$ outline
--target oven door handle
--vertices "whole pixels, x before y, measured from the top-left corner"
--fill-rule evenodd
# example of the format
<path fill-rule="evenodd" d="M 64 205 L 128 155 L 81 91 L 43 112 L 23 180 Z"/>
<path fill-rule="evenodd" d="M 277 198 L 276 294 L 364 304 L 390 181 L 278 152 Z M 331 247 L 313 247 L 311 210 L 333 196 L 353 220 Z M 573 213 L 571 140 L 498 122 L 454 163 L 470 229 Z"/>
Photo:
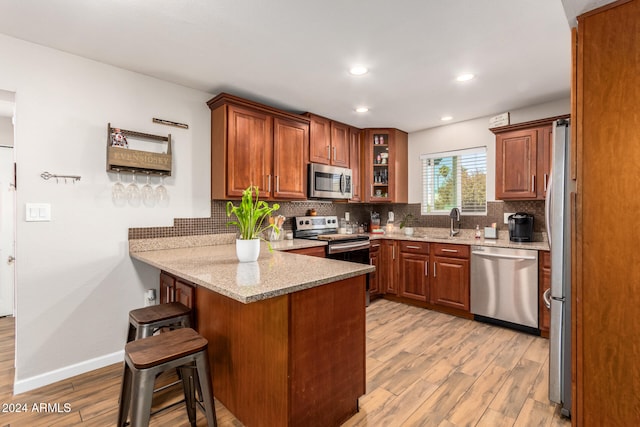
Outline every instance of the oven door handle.
<path fill-rule="evenodd" d="M 328 254 L 332 254 L 358 250 L 369 249 L 370 245 L 369 240 L 364 242 L 353 242 L 347 243 L 329 244 L 328 249 Z"/>

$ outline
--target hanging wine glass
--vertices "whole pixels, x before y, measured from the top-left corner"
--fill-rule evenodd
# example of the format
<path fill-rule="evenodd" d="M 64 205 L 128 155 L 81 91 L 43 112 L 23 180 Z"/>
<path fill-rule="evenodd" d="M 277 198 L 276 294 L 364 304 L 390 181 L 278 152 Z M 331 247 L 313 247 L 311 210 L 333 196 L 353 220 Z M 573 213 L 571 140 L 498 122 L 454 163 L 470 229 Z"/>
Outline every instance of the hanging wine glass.
<path fill-rule="evenodd" d="M 121 207 L 125 205 L 127 201 L 126 190 L 124 186 L 121 181 L 120 169 L 116 169 L 117 173 L 117 182 L 113 185 L 112 190 L 112 201 L 116 206 Z"/>
<path fill-rule="evenodd" d="M 160 184 L 156 187 L 154 191 L 155 197 L 156 202 L 159 206 L 164 207 L 168 206 L 169 202 L 169 195 L 167 190 L 164 184 L 164 180 L 165 176 L 161 174 L 161 180 Z"/>
<path fill-rule="evenodd" d="M 145 185 L 141 189 L 142 200 L 145 206 L 149 207 L 153 207 L 156 201 L 153 187 L 150 184 L 150 172 L 147 171 L 146 181 Z"/>
<path fill-rule="evenodd" d="M 140 205 L 141 197 L 139 188 L 137 184 L 135 172 L 134 170 L 132 173 L 132 181 L 126 188 L 126 194 L 129 205 L 136 207 Z"/>

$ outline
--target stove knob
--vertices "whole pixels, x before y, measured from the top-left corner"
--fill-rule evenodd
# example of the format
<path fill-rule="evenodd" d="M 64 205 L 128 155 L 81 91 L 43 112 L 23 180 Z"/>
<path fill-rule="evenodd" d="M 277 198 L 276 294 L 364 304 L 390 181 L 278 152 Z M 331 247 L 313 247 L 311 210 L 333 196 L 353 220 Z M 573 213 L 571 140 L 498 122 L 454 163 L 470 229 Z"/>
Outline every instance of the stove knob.
<path fill-rule="evenodd" d="M 302 221 L 301 219 L 299 222 L 299 225 L 303 225 L 304 223 L 303 219 Z"/>
<path fill-rule="evenodd" d="M 306 225 L 309 225 L 310 223 L 309 219 L 308 221 L 307 219 L 305 222 Z"/>

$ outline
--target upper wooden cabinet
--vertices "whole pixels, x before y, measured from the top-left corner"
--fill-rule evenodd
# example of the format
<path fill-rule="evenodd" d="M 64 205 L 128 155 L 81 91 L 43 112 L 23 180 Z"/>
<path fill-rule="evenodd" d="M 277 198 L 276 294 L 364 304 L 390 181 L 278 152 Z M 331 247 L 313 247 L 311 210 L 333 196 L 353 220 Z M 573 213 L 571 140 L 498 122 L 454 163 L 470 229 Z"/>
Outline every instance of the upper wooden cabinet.
<path fill-rule="evenodd" d="M 310 125 L 309 162 L 338 166 L 348 168 L 350 164 L 349 162 L 350 146 L 350 126 L 310 113 L 304 115 L 310 118 Z"/>
<path fill-rule="evenodd" d="M 359 129 L 351 127 L 349 130 L 349 138 L 350 150 L 349 161 L 350 159 L 349 167 L 352 171 L 352 195 L 351 202 L 358 202 L 362 201 L 362 158 L 363 160 L 362 152 L 363 148 L 362 139 L 362 131 Z"/>
<path fill-rule="evenodd" d="M 365 202 L 377 202 L 408 203 L 408 133 L 395 129 L 366 129 L 364 133 L 363 190 L 363 197 Z"/>
<path fill-rule="evenodd" d="M 551 167 L 552 122 L 557 119 L 568 118 L 568 115 L 564 115 L 540 120 L 490 129 L 496 136 L 496 199 L 511 200 L 526 200 L 545 199 L 548 186 Z"/>
<path fill-rule="evenodd" d="M 309 132 L 309 121 L 304 117 L 223 93 L 207 102 L 211 110 L 211 191 L 212 199 L 240 198 L 244 189 L 251 185 L 257 185 L 260 190 L 260 197 L 264 199 L 306 199 L 307 179 L 306 166 L 308 162 Z"/>

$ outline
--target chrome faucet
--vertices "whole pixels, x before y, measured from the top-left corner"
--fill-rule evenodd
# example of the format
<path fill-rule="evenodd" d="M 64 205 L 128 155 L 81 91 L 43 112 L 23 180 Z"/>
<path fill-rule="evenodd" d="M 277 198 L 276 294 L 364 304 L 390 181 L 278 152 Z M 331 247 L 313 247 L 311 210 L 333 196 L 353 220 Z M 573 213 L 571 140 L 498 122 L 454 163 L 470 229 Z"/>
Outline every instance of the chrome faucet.
<path fill-rule="evenodd" d="M 450 213 L 450 237 L 453 237 L 459 234 L 460 230 L 454 230 L 454 220 L 458 222 L 459 224 L 460 218 L 460 212 L 458 208 L 453 208 Z"/>

